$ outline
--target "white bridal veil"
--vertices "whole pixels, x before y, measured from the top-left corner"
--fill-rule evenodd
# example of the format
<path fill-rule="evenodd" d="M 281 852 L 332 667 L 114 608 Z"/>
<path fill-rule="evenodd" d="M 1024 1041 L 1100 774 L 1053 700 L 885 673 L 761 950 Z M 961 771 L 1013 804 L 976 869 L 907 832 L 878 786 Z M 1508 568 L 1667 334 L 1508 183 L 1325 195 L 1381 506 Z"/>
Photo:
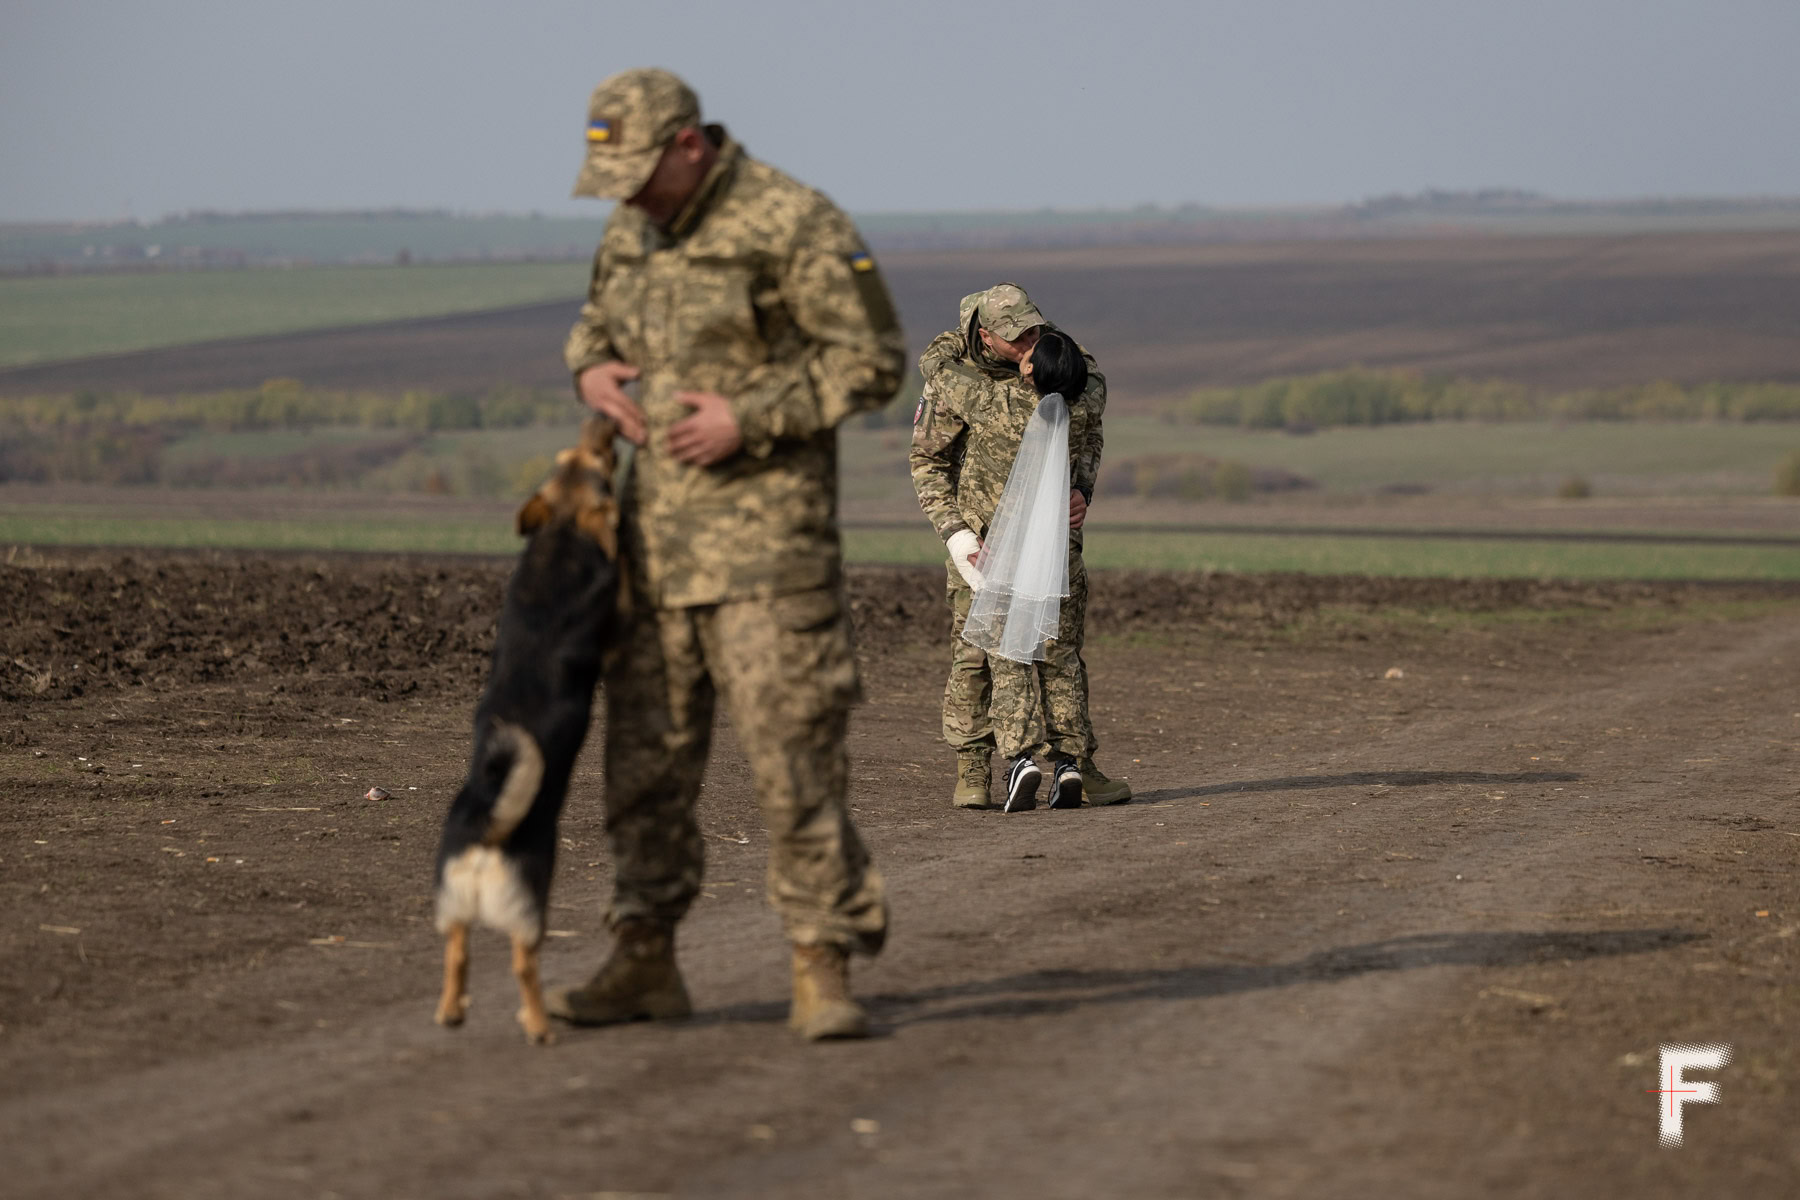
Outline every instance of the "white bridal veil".
<path fill-rule="evenodd" d="M 1062 599 L 1068 595 L 1070 473 L 1068 447 L 1069 411 L 1061 395 L 1053 393 L 1042 398 L 1026 428 L 999 505 L 976 563 L 983 584 L 976 590 L 962 636 L 968 642 L 992 654 L 1023 663 L 1043 660 L 1046 643 L 1057 634 Z"/>

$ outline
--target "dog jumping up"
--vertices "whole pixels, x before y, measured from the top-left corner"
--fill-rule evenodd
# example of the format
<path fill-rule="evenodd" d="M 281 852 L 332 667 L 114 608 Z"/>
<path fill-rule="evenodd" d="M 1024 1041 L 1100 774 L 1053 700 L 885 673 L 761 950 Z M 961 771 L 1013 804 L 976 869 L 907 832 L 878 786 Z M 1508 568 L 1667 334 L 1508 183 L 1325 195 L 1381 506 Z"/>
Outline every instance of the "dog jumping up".
<path fill-rule="evenodd" d="M 618 509 L 612 490 L 615 467 L 613 422 L 593 416 L 583 428 L 581 444 L 558 454 L 556 472 L 519 511 L 517 531 L 529 539 L 506 589 L 488 682 L 475 712 L 473 753 L 468 774 L 447 815 L 436 863 L 436 923 L 446 940 L 443 986 L 435 1020 L 446 1027 L 459 1026 L 466 1017 L 470 927 L 478 922 L 510 935 L 513 971 L 522 997 L 518 1018 L 531 1044 L 551 1041 L 538 967 L 555 859 L 558 822 L 573 767 L 586 735 L 604 652 L 616 622 Z"/>

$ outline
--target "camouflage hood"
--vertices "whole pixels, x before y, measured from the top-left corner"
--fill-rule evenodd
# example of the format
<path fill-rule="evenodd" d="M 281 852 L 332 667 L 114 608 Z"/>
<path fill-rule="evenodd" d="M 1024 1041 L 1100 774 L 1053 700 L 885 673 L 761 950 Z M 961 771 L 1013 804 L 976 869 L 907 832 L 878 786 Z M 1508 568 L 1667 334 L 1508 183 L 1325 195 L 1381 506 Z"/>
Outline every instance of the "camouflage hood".
<path fill-rule="evenodd" d="M 962 341 L 960 357 L 972 365 L 997 376 L 1019 376 L 1018 364 L 1000 358 L 989 353 L 979 337 L 978 303 L 986 292 L 982 290 L 965 296 L 959 303 L 960 332 Z"/>

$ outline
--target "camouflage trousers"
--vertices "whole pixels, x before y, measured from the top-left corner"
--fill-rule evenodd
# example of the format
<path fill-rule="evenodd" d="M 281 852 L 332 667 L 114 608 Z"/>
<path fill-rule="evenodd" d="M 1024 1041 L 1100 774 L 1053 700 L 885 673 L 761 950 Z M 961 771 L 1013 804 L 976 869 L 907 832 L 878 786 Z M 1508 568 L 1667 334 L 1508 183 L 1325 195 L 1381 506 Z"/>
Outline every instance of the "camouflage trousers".
<path fill-rule="evenodd" d="M 1038 756 L 1091 758 L 1098 747 L 1089 713 L 1087 670 L 1081 653 L 1089 582 L 1079 547 L 1071 546 L 1069 566 L 1069 595 L 1062 603 L 1057 637 L 1048 644 L 1044 661 L 1025 665 L 989 655 L 961 638 L 972 600 L 972 592 L 953 565 L 947 566 L 947 595 L 953 616 L 951 668 L 944 695 L 942 725 L 945 740 L 960 754 L 997 752 L 1006 760 L 1025 752 Z"/>
<path fill-rule="evenodd" d="M 848 711 L 861 696 L 841 596 L 832 588 L 756 600 L 637 612 L 604 676 L 606 820 L 617 875 L 606 921 L 611 929 L 629 918 L 679 921 L 701 889 L 704 839 L 694 815 L 714 722 L 715 695 L 722 695 L 729 719 L 747 757 L 771 845 L 766 889 L 791 941 L 875 954 L 884 942 L 887 918 L 883 881 L 851 821 L 846 804 Z"/>

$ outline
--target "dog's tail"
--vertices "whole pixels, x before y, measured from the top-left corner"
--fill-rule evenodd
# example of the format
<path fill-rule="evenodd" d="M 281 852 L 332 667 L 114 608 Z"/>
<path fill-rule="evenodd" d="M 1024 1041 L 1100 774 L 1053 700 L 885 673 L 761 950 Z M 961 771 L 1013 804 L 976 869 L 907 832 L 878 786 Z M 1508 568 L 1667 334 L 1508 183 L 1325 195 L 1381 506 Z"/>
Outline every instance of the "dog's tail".
<path fill-rule="evenodd" d="M 491 752 L 495 758 L 510 754 L 511 762 L 490 815 L 489 826 L 483 840 L 488 847 L 500 845 L 524 818 L 533 805 L 544 775 L 544 761 L 542 753 L 535 741 L 524 729 L 507 722 L 496 720 L 491 725 Z"/>

